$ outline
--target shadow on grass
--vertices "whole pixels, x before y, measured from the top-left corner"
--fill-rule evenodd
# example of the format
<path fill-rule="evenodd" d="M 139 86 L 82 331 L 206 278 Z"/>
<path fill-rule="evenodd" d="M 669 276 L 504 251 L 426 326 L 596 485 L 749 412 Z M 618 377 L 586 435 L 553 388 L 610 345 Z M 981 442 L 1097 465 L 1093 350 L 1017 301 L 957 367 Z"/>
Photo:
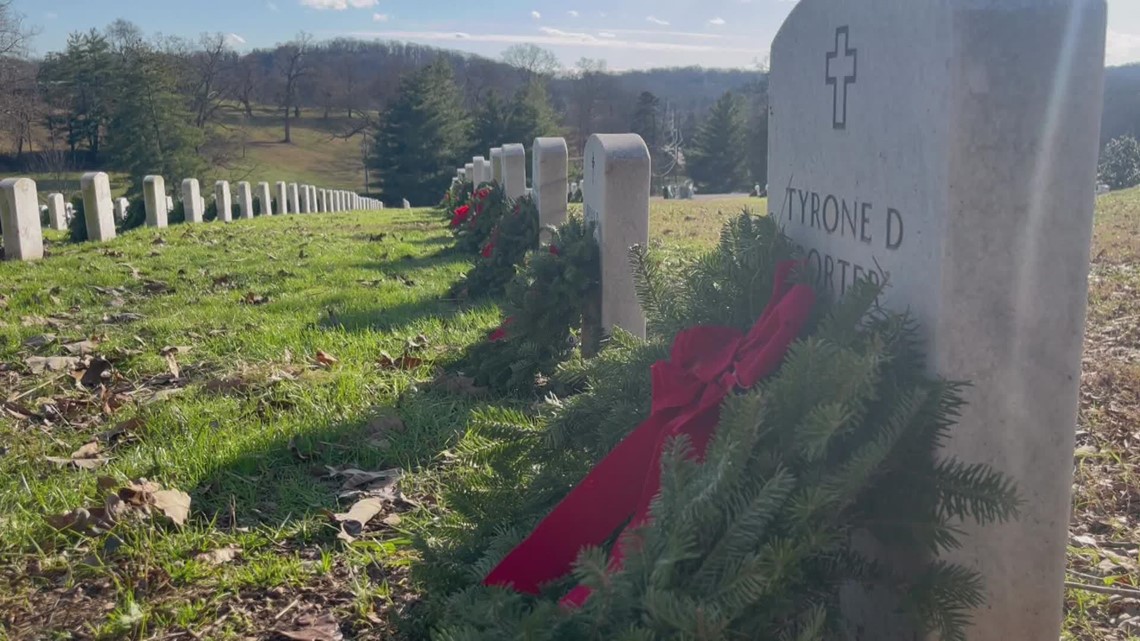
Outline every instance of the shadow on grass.
<path fill-rule="evenodd" d="M 432 297 L 417 301 L 413 301 L 379 309 L 339 309 L 337 304 L 330 305 L 331 310 L 319 321 L 318 326 L 324 329 L 338 329 L 350 332 L 372 331 L 389 332 L 417 324 L 421 320 L 430 317 L 436 318 L 445 323 L 463 311 L 453 302 Z"/>

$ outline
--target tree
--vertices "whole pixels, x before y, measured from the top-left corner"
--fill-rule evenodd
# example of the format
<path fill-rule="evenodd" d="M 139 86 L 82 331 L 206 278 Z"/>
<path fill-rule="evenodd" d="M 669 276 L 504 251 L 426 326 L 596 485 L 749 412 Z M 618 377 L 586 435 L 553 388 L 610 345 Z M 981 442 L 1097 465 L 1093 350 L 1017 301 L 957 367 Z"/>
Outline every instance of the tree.
<path fill-rule="evenodd" d="M 561 69 L 561 64 L 555 54 L 534 44 L 526 43 L 511 46 L 503 52 L 502 57 L 503 62 L 520 70 L 525 81 L 530 82 L 537 77 L 553 75 Z"/>
<path fill-rule="evenodd" d="M 1107 144 L 1103 152 L 1098 172 L 1100 180 L 1114 190 L 1132 187 L 1140 183 L 1140 143 L 1133 136 L 1123 136 L 1112 140 Z"/>
<path fill-rule="evenodd" d="M 230 94 L 224 85 L 226 67 L 231 63 L 232 52 L 223 33 L 202 34 L 199 40 L 199 50 L 190 54 L 191 70 L 191 89 L 192 109 L 195 126 L 200 129 L 213 120 Z"/>
<path fill-rule="evenodd" d="M 561 129 L 558 116 L 550 104 L 546 90 L 542 83 L 532 82 L 517 91 L 510 107 L 508 125 L 506 134 L 497 145 L 503 142 L 515 142 L 524 144 L 528 149 L 535 137 L 560 135 Z"/>
<path fill-rule="evenodd" d="M 576 149 L 583 150 L 588 136 L 595 132 L 598 104 L 603 96 L 611 87 L 614 78 L 606 74 L 606 60 L 581 58 L 576 64 L 572 77 L 572 88 L 570 100 L 570 117 L 576 136 L 575 141 Z"/>
<path fill-rule="evenodd" d="M 508 140 L 510 113 L 510 107 L 500 98 L 496 92 L 490 91 L 478 106 L 478 110 L 474 117 L 474 125 L 471 140 L 472 144 L 471 151 L 474 155 L 485 155 L 490 148 L 499 146 Z"/>
<path fill-rule="evenodd" d="M 635 105 L 630 125 L 630 131 L 641 136 L 648 148 L 652 161 L 651 165 L 654 171 L 653 181 L 659 184 L 659 178 L 664 175 L 661 170 L 669 168 L 669 163 L 664 162 L 662 146 L 663 125 L 660 114 L 660 101 L 652 92 L 644 91 L 639 96 Z"/>
<path fill-rule="evenodd" d="M 49 55 L 40 67 L 39 81 L 48 104 L 54 113 L 48 114 L 47 125 L 54 138 L 56 130 L 63 130 L 69 148 L 73 156 L 81 146 L 90 152 L 92 161 L 98 161 L 104 132 L 116 104 L 114 78 L 118 64 L 108 38 L 94 30 L 84 33 L 71 34 L 64 53 Z"/>
<path fill-rule="evenodd" d="M 118 102 L 107 128 L 107 141 L 111 157 L 116 166 L 128 172 L 131 180 L 130 193 L 141 194 L 144 176 L 158 173 L 171 181 L 196 174 L 201 164 L 197 149 L 202 137 L 201 131 L 193 126 L 193 117 L 185 105 L 184 98 L 176 92 L 174 68 L 170 59 L 148 46 L 138 43 L 125 50 L 116 78 L 115 89 L 127 98 Z"/>
<path fill-rule="evenodd" d="M 390 198 L 406 198 L 414 203 L 432 203 L 447 187 L 453 177 L 456 164 L 466 157 L 469 147 L 470 118 L 463 108 L 459 91 L 454 82 L 451 68 L 446 58 L 440 57 L 424 68 L 405 77 L 401 83 L 400 92 L 383 115 L 370 164 L 378 173 L 383 193 Z"/>
<path fill-rule="evenodd" d="M 281 97 L 281 103 L 284 113 L 284 143 L 291 143 L 291 110 L 294 117 L 299 116 L 298 88 L 300 80 L 308 73 L 307 57 L 312 41 L 312 36 L 302 31 L 294 41 L 279 48 L 277 54 L 277 67 L 285 84 Z"/>
<path fill-rule="evenodd" d="M 740 98 L 731 92 L 726 92 L 716 104 L 698 131 L 688 158 L 688 163 L 690 175 L 701 191 L 712 193 L 725 193 L 742 188 L 746 185 L 748 177 L 747 154 L 747 124 Z"/>

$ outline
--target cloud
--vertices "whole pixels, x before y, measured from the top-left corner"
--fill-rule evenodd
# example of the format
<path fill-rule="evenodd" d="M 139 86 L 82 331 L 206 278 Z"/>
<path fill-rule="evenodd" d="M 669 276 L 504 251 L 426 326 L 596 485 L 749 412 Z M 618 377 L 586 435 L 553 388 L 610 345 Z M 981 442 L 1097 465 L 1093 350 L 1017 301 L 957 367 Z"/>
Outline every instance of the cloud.
<path fill-rule="evenodd" d="M 235 33 L 228 33 L 224 36 L 224 40 L 227 45 L 232 48 L 237 48 L 246 43 L 246 40 L 241 36 Z"/>
<path fill-rule="evenodd" d="M 541 18 L 541 13 L 537 11 L 532 11 L 531 13 L 531 17 L 536 20 L 542 19 Z"/>
<path fill-rule="evenodd" d="M 610 32 L 621 35 L 648 35 L 656 37 L 666 36 L 671 37 L 691 38 L 700 39 L 724 39 L 725 35 L 702 32 L 686 32 L 676 31 L 654 30 L 620 29 L 609 29 Z"/>
<path fill-rule="evenodd" d="M 535 44 L 541 46 L 578 46 L 590 48 L 614 50 L 632 50 L 653 52 L 722 53 L 739 54 L 754 57 L 768 55 L 768 50 L 746 39 L 742 40 L 743 45 L 728 45 L 721 43 L 698 44 L 622 39 L 613 32 L 600 32 L 597 37 L 587 34 L 542 27 L 539 34 L 469 33 L 441 31 L 355 31 L 341 33 L 346 36 L 372 39 L 376 38 L 401 41 L 424 42 L 452 41 L 460 39 L 470 43 L 517 44 Z"/>
<path fill-rule="evenodd" d="M 319 10 L 329 10 L 342 11 L 351 7 L 359 9 L 374 7 L 378 4 L 379 0 L 300 0 L 300 5 Z"/>
<path fill-rule="evenodd" d="M 391 17 L 387 14 L 378 13 L 374 13 L 371 19 L 375 22 L 387 22 L 389 19 Z"/>
<path fill-rule="evenodd" d="M 714 17 L 708 21 L 708 24 L 714 26 L 722 26 L 726 24 L 726 21 L 722 18 L 718 17 Z"/>
<path fill-rule="evenodd" d="M 647 22 L 661 26 L 669 26 L 670 22 L 658 18 L 654 16 L 648 16 L 646 19 Z"/>
<path fill-rule="evenodd" d="M 1106 50 L 1106 64 L 1110 66 L 1121 65 L 1140 61 L 1140 34 L 1127 33 L 1111 30 L 1107 31 Z"/>
<path fill-rule="evenodd" d="M 578 18 L 579 16 L 580 15 L 578 11 L 574 10 L 568 10 L 567 13 L 571 18 Z"/>
<path fill-rule="evenodd" d="M 53 11 L 49 11 L 44 14 L 44 18 L 48 20 L 54 20 L 58 18 L 58 13 L 57 13 Z"/>

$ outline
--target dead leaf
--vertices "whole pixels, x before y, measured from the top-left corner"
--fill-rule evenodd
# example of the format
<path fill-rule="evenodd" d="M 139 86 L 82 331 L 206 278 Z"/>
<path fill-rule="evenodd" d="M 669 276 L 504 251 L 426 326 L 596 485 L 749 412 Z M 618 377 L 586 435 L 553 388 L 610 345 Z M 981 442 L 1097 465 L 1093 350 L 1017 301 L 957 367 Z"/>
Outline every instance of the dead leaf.
<path fill-rule="evenodd" d="M 81 356 L 93 354 L 99 344 L 90 340 L 84 340 L 64 345 L 63 347 L 66 352 L 73 356 Z"/>
<path fill-rule="evenodd" d="M 105 378 L 109 380 L 112 367 L 111 363 L 105 359 L 98 357 L 90 359 L 85 367 L 73 371 L 72 375 L 80 384 L 89 389 L 94 389 L 103 383 Z"/>
<path fill-rule="evenodd" d="M 181 526 L 185 524 L 189 515 L 191 499 L 188 494 L 179 490 L 162 490 L 152 493 L 152 504 L 176 525 Z"/>
<path fill-rule="evenodd" d="M 24 360 L 25 364 L 33 374 L 38 375 L 46 371 L 59 372 L 70 372 L 80 365 L 80 359 L 76 357 L 65 357 L 61 356 L 53 357 L 46 357 L 32 356 Z"/>
<path fill-rule="evenodd" d="M 458 373 L 446 373 L 441 371 L 437 373 L 437 377 L 432 384 L 437 387 L 441 388 L 448 392 L 478 397 L 485 395 L 488 391 L 486 387 L 482 387 L 475 385 L 474 379 Z"/>
<path fill-rule="evenodd" d="M 381 498 L 369 497 L 357 501 L 347 513 L 333 514 L 333 520 L 339 524 L 341 530 L 337 537 L 350 543 L 363 532 L 364 526 L 373 518 L 381 512 L 384 506 L 384 502 Z"/>
<path fill-rule="evenodd" d="M 142 320 L 146 317 L 140 314 L 130 312 L 122 313 L 104 316 L 103 322 L 107 324 L 125 324 Z"/>
<path fill-rule="evenodd" d="M 181 370 L 174 352 L 165 352 L 163 355 L 167 364 L 168 370 L 174 379 L 181 379 Z"/>
<path fill-rule="evenodd" d="M 56 341 L 56 335 L 52 334 L 44 334 L 29 338 L 23 342 L 23 346 L 28 349 L 35 350 L 39 350 Z"/>
<path fill-rule="evenodd" d="M 319 366 L 327 368 L 331 368 L 335 364 L 339 363 L 339 359 L 323 351 L 318 351 L 316 354 L 316 361 Z"/>
<path fill-rule="evenodd" d="M 268 296 L 259 295 L 252 292 L 247 292 L 240 301 L 242 304 L 254 306 L 266 304 L 270 300 Z"/>
<path fill-rule="evenodd" d="M 195 555 L 195 560 L 207 564 L 216 566 L 232 562 L 238 555 L 241 551 L 240 547 L 235 545 L 231 545 L 206 552 L 202 552 Z"/>
<path fill-rule="evenodd" d="M 203 384 L 203 388 L 208 392 L 221 394 L 240 393 L 248 391 L 252 386 L 251 382 L 239 376 L 227 377 L 229 378 L 212 379 Z"/>
<path fill-rule="evenodd" d="M 312 457 L 302 452 L 296 442 L 295 437 L 291 437 L 288 443 L 288 448 L 295 458 L 300 461 L 305 462 L 309 461 Z"/>
<path fill-rule="evenodd" d="M 427 348 L 430 344 L 429 339 L 422 333 L 415 337 L 407 340 L 406 343 L 406 348 L 409 350 L 415 350 Z"/>
<path fill-rule="evenodd" d="M 143 283 L 143 288 L 146 293 L 154 295 L 165 294 L 170 293 L 174 291 L 173 287 L 166 283 L 161 281 L 145 280 Z"/>
<path fill-rule="evenodd" d="M 382 351 L 377 361 L 378 367 L 383 370 L 408 370 L 416 368 L 423 364 L 422 359 L 405 354 L 395 359 L 388 353 Z"/>
<path fill-rule="evenodd" d="M 333 615 L 328 613 L 321 615 L 306 615 L 298 618 L 294 623 L 293 630 L 277 630 L 278 634 L 293 641 L 343 641 L 343 635 L 339 629 L 339 625 Z"/>
<path fill-rule="evenodd" d="M 379 481 L 379 486 L 370 489 L 378 489 L 395 483 L 399 478 L 402 472 L 401 468 L 395 468 L 378 472 L 366 471 L 354 468 L 339 469 L 331 466 L 325 466 L 329 471 L 329 478 L 343 477 L 345 479 L 340 489 L 349 490 L 369 486 Z"/>
<path fill-rule="evenodd" d="M 71 453 L 70 458 L 50 457 L 45 457 L 45 460 L 62 467 L 73 467 L 77 469 L 88 470 L 92 470 L 97 469 L 108 463 L 110 459 L 100 457 L 101 447 L 99 441 L 92 441 L 85 444 L 75 451 Z"/>

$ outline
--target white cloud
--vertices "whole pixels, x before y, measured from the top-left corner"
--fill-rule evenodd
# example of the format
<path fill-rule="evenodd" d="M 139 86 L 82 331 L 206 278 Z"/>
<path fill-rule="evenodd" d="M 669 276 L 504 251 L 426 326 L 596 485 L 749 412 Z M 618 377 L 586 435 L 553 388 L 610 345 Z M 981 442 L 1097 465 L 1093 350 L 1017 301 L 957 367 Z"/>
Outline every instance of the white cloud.
<path fill-rule="evenodd" d="M 387 14 L 378 13 L 374 13 L 371 19 L 375 22 L 387 22 L 389 19 L 391 17 Z"/>
<path fill-rule="evenodd" d="M 359 9 L 374 7 L 378 4 L 379 0 L 300 0 L 300 5 L 319 10 L 329 10 L 342 11 L 351 7 Z"/>
<path fill-rule="evenodd" d="M 647 22 L 661 26 L 669 26 L 670 22 L 658 18 L 654 16 L 648 16 L 646 19 Z"/>
<path fill-rule="evenodd" d="M 542 19 L 541 18 L 541 13 L 537 11 L 532 11 L 531 13 L 531 17 L 536 20 Z"/>
<path fill-rule="evenodd" d="M 597 37 L 586 34 L 540 27 L 541 34 L 470 33 L 439 31 L 362 31 L 346 32 L 342 34 L 346 36 L 422 42 L 452 41 L 460 39 L 470 43 L 517 44 L 534 44 L 542 46 L 560 46 L 573 45 L 596 49 L 699 53 L 710 54 L 738 54 L 751 57 L 767 55 L 767 50 L 746 39 L 739 45 L 726 45 L 722 43 L 697 44 L 621 39 L 612 32 L 600 32 Z"/>
<path fill-rule="evenodd" d="M 570 17 L 574 18 L 578 18 L 580 14 L 579 13 L 578 11 L 574 10 L 570 10 L 566 12 Z"/>
<path fill-rule="evenodd" d="M 602 38 L 611 38 L 609 39 L 617 38 L 617 35 L 611 32 L 599 32 L 597 35 Z"/>
<path fill-rule="evenodd" d="M 724 35 L 705 32 L 689 32 L 658 30 L 618 29 L 611 29 L 610 32 L 621 35 L 640 35 L 663 36 L 702 39 L 711 39 L 720 40 L 725 38 Z"/>
<path fill-rule="evenodd" d="M 224 40 L 227 45 L 232 48 L 237 48 L 246 43 L 246 40 L 241 36 L 235 33 L 228 33 L 224 36 Z"/>
<path fill-rule="evenodd" d="M 1106 64 L 1110 66 L 1121 65 L 1140 61 L 1140 34 L 1127 33 L 1111 30 L 1107 31 L 1106 52 Z"/>
<path fill-rule="evenodd" d="M 591 42 L 596 40 L 596 37 L 588 33 L 574 32 L 569 32 L 558 29 L 547 27 L 540 27 L 539 31 L 546 35 L 571 40 L 576 40 L 584 42 Z"/>
<path fill-rule="evenodd" d="M 722 18 L 718 17 L 714 17 L 708 21 L 708 24 L 714 26 L 722 26 L 726 24 L 726 21 Z"/>
<path fill-rule="evenodd" d="M 51 11 L 48 12 L 44 14 L 44 18 L 48 20 L 54 20 L 58 18 L 58 13 Z"/>

